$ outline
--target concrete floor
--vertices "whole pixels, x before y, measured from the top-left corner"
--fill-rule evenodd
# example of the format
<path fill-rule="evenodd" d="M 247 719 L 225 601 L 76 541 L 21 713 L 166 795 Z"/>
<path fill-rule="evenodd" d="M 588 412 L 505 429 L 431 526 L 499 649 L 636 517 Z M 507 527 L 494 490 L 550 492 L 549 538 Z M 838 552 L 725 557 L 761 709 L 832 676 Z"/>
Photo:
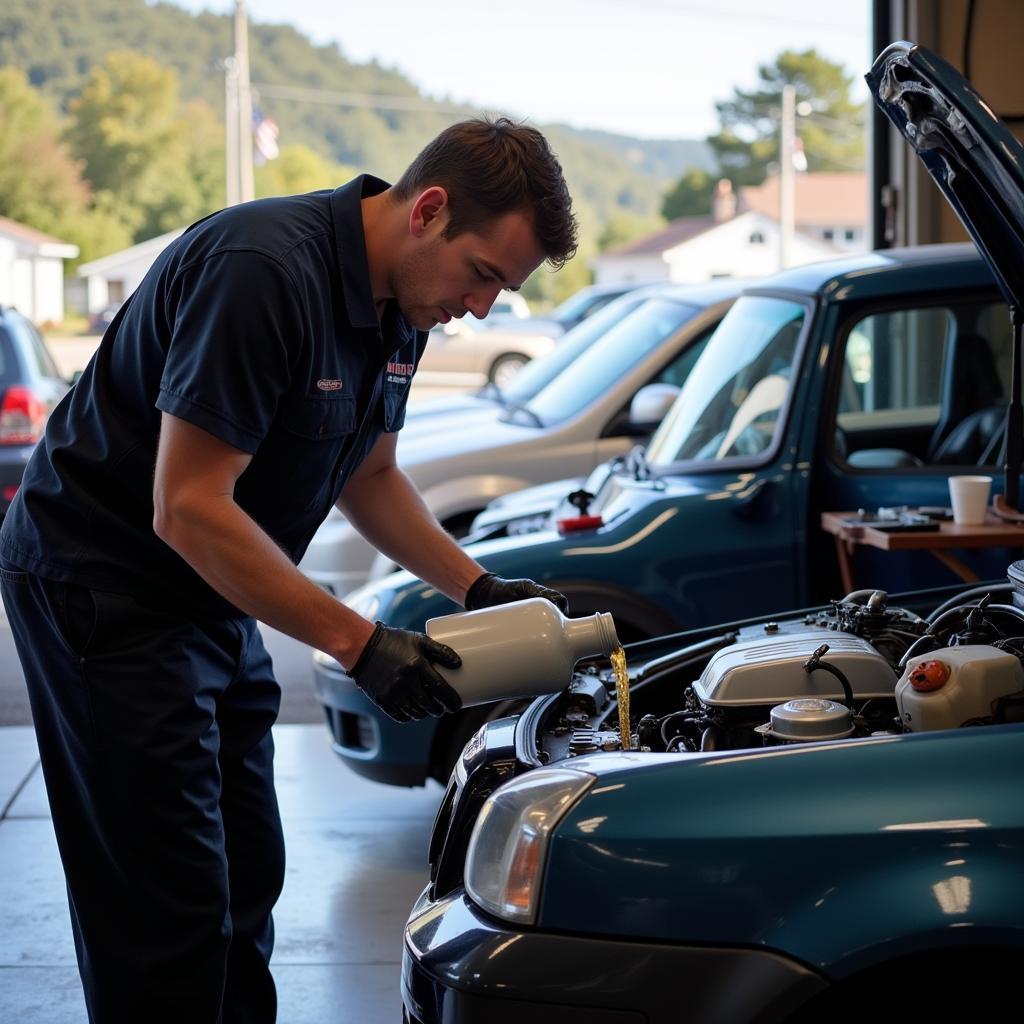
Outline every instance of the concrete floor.
<path fill-rule="evenodd" d="M 284 1024 L 396 1024 L 402 1019 L 399 986 L 402 932 L 407 913 L 426 880 L 426 843 L 442 789 L 433 783 L 427 790 L 402 790 L 368 783 L 346 769 L 330 750 L 324 725 L 282 725 L 275 727 L 277 784 L 288 854 L 284 892 L 275 911 L 277 939 L 272 965 L 279 992 L 279 1020 Z M 29 1024 L 87 1024 L 76 965 L 63 880 L 31 727 L 0 727 L 0 1020 Z"/>

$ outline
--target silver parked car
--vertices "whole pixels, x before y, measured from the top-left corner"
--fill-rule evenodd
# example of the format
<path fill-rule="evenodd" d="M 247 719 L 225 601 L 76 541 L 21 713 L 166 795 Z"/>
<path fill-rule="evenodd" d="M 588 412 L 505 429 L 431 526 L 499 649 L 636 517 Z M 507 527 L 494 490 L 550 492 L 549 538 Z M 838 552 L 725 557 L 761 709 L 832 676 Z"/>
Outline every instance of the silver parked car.
<path fill-rule="evenodd" d="M 639 297 L 624 296 L 625 316 L 612 306 L 569 334 L 549 356 L 531 365 L 491 402 L 479 402 L 476 411 L 452 417 L 410 418 L 398 440 L 398 460 L 438 519 L 456 536 L 464 534 L 473 518 L 495 497 L 539 483 L 589 473 L 594 467 L 644 442 L 667 411 L 706 341 L 742 288 L 742 281 L 716 281 L 703 286 L 649 286 Z M 336 509 L 319 528 L 299 566 L 307 575 L 339 597 L 394 567 L 374 551 Z M 547 361 L 552 359 L 558 372 L 552 378 Z M 543 386 L 533 391 L 534 377 L 544 380 Z M 516 392 L 521 382 L 525 397 Z"/>
<path fill-rule="evenodd" d="M 425 383 L 459 385 L 491 384 L 504 389 L 527 363 L 551 352 L 566 333 L 607 307 L 619 297 L 636 288 L 637 284 L 625 283 L 594 285 L 581 289 L 545 317 L 531 317 L 523 297 L 511 292 L 502 292 L 486 317 L 480 321 L 471 318 L 456 320 L 435 327 L 417 370 L 418 379 Z"/>

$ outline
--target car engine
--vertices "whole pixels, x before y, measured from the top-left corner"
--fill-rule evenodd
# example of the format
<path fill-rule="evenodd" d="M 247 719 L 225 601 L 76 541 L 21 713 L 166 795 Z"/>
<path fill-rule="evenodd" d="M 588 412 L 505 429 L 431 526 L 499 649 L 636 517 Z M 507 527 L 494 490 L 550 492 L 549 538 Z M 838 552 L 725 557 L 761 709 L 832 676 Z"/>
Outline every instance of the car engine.
<path fill-rule="evenodd" d="M 822 609 L 791 619 L 747 625 L 643 661 L 642 651 L 630 652 L 630 749 L 645 752 L 711 751 L 887 735 L 1024 720 L 1024 607 L 1003 603 L 1005 586 L 972 591 L 938 607 L 926 618 L 890 604 L 885 591 L 856 591 Z M 540 722 L 538 756 L 543 763 L 603 750 L 623 750 L 612 670 L 593 663 L 575 674 L 569 689 L 550 701 Z"/>

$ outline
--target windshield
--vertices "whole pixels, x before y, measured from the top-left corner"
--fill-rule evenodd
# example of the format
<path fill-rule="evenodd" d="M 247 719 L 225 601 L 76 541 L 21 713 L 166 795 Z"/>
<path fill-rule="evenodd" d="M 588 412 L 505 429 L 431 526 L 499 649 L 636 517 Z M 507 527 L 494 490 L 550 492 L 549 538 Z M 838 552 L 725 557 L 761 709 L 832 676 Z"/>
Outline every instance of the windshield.
<path fill-rule="evenodd" d="M 750 296 L 741 297 L 717 328 L 684 385 L 674 405 L 654 435 L 646 452 L 649 464 L 663 467 L 682 460 L 713 461 L 726 458 L 755 456 L 771 448 L 793 377 L 793 365 L 797 343 L 806 312 L 801 304 L 774 298 Z"/>
<path fill-rule="evenodd" d="M 698 312 L 696 306 L 668 298 L 649 298 L 639 304 L 609 327 L 573 361 L 571 366 L 529 400 L 529 410 L 546 425 L 563 422 L 573 417 L 604 393 Z"/>
<path fill-rule="evenodd" d="M 555 308 L 551 314 L 551 319 L 561 323 L 580 321 L 589 318 L 598 311 L 628 290 L 628 286 L 623 286 L 622 290 L 613 290 L 595 294 L 590 288 L 585 288 L 575 294 Z"/>
<path fill-rule="evenodd" d="M 643 302 L 643 293 L 625 295 L 568 332 L 558 340 L 554 349 L 545 355 L 528 363 L 512 380 L 501 393 L 504 400 L 513 405 L 520 405 L 528 401 L 572 363 L 598 338 L 613 325 Z"/>

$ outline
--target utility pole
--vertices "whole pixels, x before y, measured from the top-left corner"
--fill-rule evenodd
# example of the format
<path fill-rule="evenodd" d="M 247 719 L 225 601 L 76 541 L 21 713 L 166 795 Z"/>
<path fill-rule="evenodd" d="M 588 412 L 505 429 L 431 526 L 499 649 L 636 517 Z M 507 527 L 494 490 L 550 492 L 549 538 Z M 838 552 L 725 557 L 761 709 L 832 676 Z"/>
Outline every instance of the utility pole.
<path fill-rule="evenodd" d="M 225 145 L 226 167 L 226 206 L 236 205 L 240 202 L 239 173 L 238 169 L 239 157 L 238 131 L 239 127 L 238 110 L 238 79 L 236 58 L 232 55 L 224 60 L 225 79 Z"/>
<path fill-rule="evenodd" d="M 792 244 L 795 228 L 795 174 L 794 163 L 796 107 L 795 100 L 795 85 L 785 84 L 782 91 L 782 105 L 779 173 L 779 268 L 784 269 L 790 265 Z"/>
<path fill-rule="evenodd" d="M 247 19 L 244 0 L 236 0 L 234 15 L 234 54 L 225 61 L 226 199 L 229 206 L 254 199 L 252 126 L 252 103 L 249 65 Z"/>

